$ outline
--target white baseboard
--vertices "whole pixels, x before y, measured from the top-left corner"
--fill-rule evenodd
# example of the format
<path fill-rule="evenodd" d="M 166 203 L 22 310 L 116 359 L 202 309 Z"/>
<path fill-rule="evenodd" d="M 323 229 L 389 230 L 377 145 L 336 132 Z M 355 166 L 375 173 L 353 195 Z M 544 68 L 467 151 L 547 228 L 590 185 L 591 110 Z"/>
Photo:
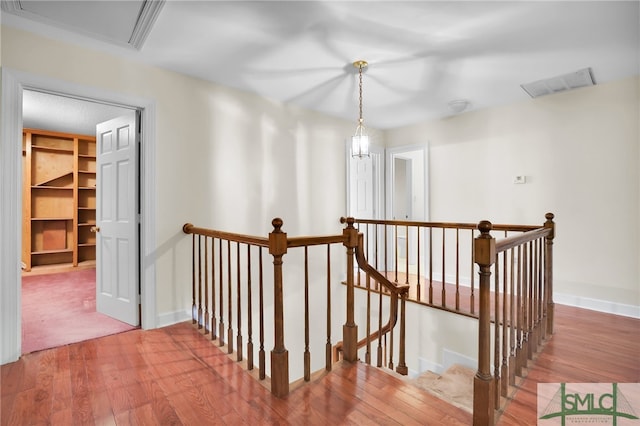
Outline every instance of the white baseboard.
<path fill-rule="evenodd" d="M 190 313 L 187 309 L 183 311 L 176 311 L 163 314 L 159 315 L 156 322 L 158 324 L 158 328 L 169 326 L 178 323 L 186 321 L 191 319 Z"/>
<path fill-rule="evenodd" d="M 608 301 L 590 298 L 567 294 L 557 293 L 553 293 L 554 303 L 582 308 L 607 313 L 640 319 L 640 306 L 629 305 Z"/>

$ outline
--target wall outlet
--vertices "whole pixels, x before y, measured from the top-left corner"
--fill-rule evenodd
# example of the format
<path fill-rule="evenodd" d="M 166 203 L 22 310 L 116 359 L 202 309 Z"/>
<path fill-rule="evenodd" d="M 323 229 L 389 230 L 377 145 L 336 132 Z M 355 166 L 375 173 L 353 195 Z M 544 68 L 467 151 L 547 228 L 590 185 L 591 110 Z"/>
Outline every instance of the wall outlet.
<path fill-rule="evenodd" d="M 525 184 L 526 182 L 526 176 L 522 175 L 517 175 L 519 176 L 515 176 L 513 183 L 516 184 Z"/>

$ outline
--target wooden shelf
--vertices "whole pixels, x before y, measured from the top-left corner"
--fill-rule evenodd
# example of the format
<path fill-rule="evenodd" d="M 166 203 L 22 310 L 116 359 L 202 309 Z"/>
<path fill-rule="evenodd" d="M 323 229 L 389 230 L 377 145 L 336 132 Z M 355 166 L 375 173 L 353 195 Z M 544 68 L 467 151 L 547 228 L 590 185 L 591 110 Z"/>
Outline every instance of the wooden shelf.
<path fill-rule="evenodd" d="M 46 250 L 34 252 L 31 252 L 32 255 L 46 255 L 50 254 L 67 253 L 71 253 L 74 251 L 71 249 L 61 249 L 59 250 Z"/>
<path fill-rule="evenodd" d="M 32 150 L 37 150 L 53 152 L 73 155 L 73 149 L 60 148 L 56 147 L 42 146 L 33 145 L 31 146 Z"/>
<path fill-rule="evenodd" d="M 94 136 L 70 134 L 44 130 L 24 129 L 22 142 L 23 150 L 23 244 L 22 261 L 25 266 L 25 271 L 30 271 L 32 266 L 67 264 L 77 267 L 79 263 L 95 262 L 95 234 L 90 233 L 90 226 L 95 226 L 96 154 L 96 141 Z"/>

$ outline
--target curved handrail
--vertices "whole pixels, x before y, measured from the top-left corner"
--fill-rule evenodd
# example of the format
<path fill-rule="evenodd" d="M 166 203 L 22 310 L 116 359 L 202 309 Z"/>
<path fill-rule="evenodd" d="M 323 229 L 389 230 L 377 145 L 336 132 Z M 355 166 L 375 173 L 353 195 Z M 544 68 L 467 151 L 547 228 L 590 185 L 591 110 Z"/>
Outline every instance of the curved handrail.
<path fill-rule="evenodd" d="M 391 300 L 389 318 L 388 322 L 376 331 L 358 341 L 356 345 L 357 350 L 364 347 L 368 341 L 374 340 L 386 334 L 396 326 L 398 313 L 398 302 L 399 298 L 407 294 L 410 288 L 409 284 L 401 284 L 392 282 L 383 275 L 368 263 L 364 254 L 364 235 L 358 232 L 358 243 L 355 249 L 355 255 L 358 267 L 374 278 L 374 280 L 378 282 L 390 291 Z M 341 340 L 334 347 L 334 353 L 338 354 L 342 351 L 343 343 Z M 339 359 L 336 355 L 335 360 Z"/>

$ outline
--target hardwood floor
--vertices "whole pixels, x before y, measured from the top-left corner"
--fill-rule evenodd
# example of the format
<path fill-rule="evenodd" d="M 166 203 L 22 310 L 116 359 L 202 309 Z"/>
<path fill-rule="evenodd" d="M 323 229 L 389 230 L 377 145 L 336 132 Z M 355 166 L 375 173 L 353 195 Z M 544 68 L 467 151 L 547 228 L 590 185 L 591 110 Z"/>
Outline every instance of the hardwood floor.
<path fill-rule="evenodd" d="M 279 400 L 187 322 L 149 332 L 138 330 L 30 354 L 13 363 L 1 367 L 0 425 L 46 424 L 59 425 L 86 424 L 177 424 L 192 425 L 215 424 L 402 424 L 471 425 L 471 414 L 447 404 L 397 378 L 361 363 L 338 365 L 332 373 L 294 391 L 286 398 Z M 539 356 L 524 384 L 499 420 L 500 425 L 536 424 L 536 383 L 541 382 L 640 382 L 640 320 L 627 318 L 556 305 L 556 333 Z"/>
<path fill-rule="evenodd" d="M 525 381 L 500 418 L 498 424 L 503 426 L 511 425 L 536 424 L 537 383 L 640 383 L 640 320 L 561 305 L 556 305 L 555 314 L 556 327 L 555 333 L 538 356 L 535 364 L 531 364 Z"/>

